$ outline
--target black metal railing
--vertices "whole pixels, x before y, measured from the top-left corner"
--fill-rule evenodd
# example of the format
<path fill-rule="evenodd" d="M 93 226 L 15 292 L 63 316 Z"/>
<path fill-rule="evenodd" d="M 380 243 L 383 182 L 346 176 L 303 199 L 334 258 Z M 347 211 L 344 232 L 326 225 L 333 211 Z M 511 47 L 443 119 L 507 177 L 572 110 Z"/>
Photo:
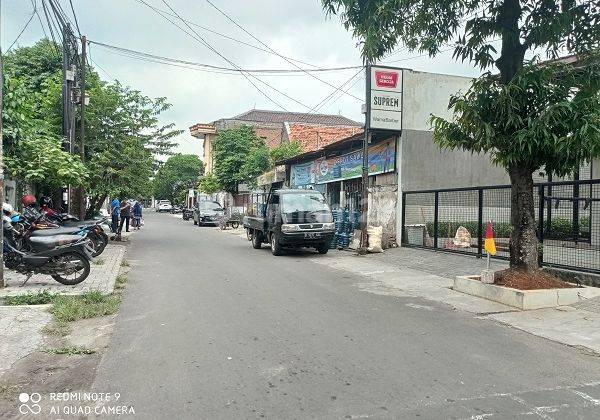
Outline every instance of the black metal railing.
<path fill-rule="evenodd" d="M 509 239 L 512 228 L 510 223 L 511 195 L 510 185 L 488 186 L 412 191 L 402 192 L 402 246 L 424 248 L 473 255 L 481 258 L 484 254 L 483 244 L 486 222 L 491 221 L 494 227 L 497 252 L 495 258 L 509 259 Z M 540 243 L 540 261 L 543 265 L 589 272 L 600 273 L 600 180 L 581 180 L 577 181 L 551 182 L 535 184 L 534 196 L 538 239 Z"/>

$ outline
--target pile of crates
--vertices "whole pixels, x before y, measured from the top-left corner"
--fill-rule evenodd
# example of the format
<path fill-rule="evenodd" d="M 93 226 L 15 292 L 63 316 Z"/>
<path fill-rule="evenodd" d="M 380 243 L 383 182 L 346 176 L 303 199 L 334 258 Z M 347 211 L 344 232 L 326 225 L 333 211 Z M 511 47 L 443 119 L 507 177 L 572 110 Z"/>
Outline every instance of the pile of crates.
<path fill-rule="evenodd" d="M 354 234 L 354 230 L 360 226 L 360 212 L 356 211 L 350 212 L 349 210 L 338 209 L 332 211 L 333 219 L 336 231 L 332 241 L 330 245 L 330 249 L 343 249 L 348 248 L 353 239 Z"/>

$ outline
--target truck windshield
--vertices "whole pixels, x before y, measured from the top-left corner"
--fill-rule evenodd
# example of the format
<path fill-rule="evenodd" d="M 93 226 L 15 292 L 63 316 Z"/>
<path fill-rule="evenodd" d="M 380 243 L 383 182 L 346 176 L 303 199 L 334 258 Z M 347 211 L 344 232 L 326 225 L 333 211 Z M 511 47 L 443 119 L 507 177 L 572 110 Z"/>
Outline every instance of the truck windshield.
<path fill-rule="evenodd" d="M 282 194 L 281 202 L 281 209 L 282 213 L 311 212 L 331 212 L 324 198 L 321 194 L 311 193 L 295 193 L 293 194 Z"/>

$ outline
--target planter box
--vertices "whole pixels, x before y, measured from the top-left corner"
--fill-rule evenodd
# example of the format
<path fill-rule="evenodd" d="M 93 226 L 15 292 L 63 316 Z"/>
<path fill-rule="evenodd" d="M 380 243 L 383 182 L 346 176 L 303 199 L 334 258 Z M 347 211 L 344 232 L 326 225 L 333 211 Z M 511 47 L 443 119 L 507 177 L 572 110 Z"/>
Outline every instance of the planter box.
<path fill-rule="evenodd" d="M 600 296 L 600 288 L 588 287 L 583 287 L 556 289 L 521 290 L 490 284 L 486 284 L 480 281 L 478 276 L 457 276 L 454 281 L 454 290 L 500 303 L 520 309 L 527 310 L 554 307 L 564 305 L 570 305 L 593 297 Z"/>

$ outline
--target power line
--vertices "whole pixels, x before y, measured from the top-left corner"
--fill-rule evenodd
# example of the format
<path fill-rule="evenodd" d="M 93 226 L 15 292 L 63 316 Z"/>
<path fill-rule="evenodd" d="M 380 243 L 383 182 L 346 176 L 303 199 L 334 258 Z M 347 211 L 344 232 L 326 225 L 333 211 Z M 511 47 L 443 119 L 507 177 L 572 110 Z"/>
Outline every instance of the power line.
<path fill-rule="evenodd" d="M 343 90 L 345 86 L 346 85 L 352 81 L 357 76 L 363 71 L 363 67 L 361 69 L 347 80 L 341 85 L 328 95 L 310 110 L 309 113 L 315 113 L 325 105 L 336 93 L 341 92 L 345 93 L 348 90 L 345 91 Z"/>
<path fill-rule="evenodd" d="M 27 28 L 35 16 L 36 10 L 35 6 L 34 5 L 34 9 L 31 15 L 24 26 L 19 33 L 16 38 L 6 51 L 6 53 L 8 53 L 20 38 L 21 36 Z"/>
<path fill-rule="evenodd" d="M 226 71 L 230 72 L 261 73 L 277 74 L 284 73 L 306 73 L 302 70 L 292 69 L 245 69 L 230 67 L 225 67 L 196 62 L 157 55 L 108 44 L 91 40 L 89 42 L 101 47 L 138 56 L 145 58 L 149 58 L 162 61 L 200 67 L 208 69 Z M 308 70 L 310 72 L 328 72 L 350 70 L 361 68 L 363 66 L 347 66 L 343 67 L 319 68 Z"/>
<path fill-rule="evenodd" d="M 232 18 L 226 13 L 220 9 L 210 0 L 206 0 L 210 5 L 218 11 L 230 21 L 239 28 L 269 50 L 295 67 L 306 72 L 308 74 L 315 79 L 331 87 L 336 88 L 336 86 L 318 77 L 302 68 L 290 60 L 271 48 L 271 47 L 259 39 L 250 32 L 243 27 Z M 362 102 L 364 100 L 352 94 L 348 93 L 347 94 Z M 165 0 L 162 1 L 165 2 Z"/>
<path fill-rule="evenodd" d="M 184 22 L 196 27 L 224 38 L 235 42 L 255 49 L 269 54 L 274 54 L 267 49 L 257 46 L 222 33 L 215 30 L 198 24 L 189 20 L 183 19 Z M 177 16 L 155 6 L 148 4 L 141 0 L 134 0 L 141 4 L 144 4 L 152 9 L 157 13 L 160 12 L 165 15 L 170 16 L 176 18 Z M 314 67 L 319 67 L 317 66 L 294 58 L 286 57 L 290 60 L 309 66 Z"/>
<path fill-rule="evenodd" d="M 213 47 L 200 36 L 197 31 L 190 27 L 172 7 L 167 3 L 163 0 L 163 3 L 177 16 L 179 20 L 183 22 L 196 36 L 191 34 L 164 15 L 159 12 L 155 10 L 158 14 L 198 42 L 212 51 L 230 64 L 239 69 L 240 67 L 222 54 Z M 283 110 L 287 111 L 287 109 L 273 99 L 266 93 L 257 86 L 249 77 L 257 77 L 243 72 L 241 74 L 245 77 L 248 82 L 254 86 L 261 94 L 271 102 Z M 140 0 L 149 7 L 151 7 L 144 0 Z"/>
<path fill-rule="evenodd" d="M 72 0 L 69 0 L 70 7 L 74 18 L 76 28 L 78 32 L 80 38 L 81 40 L 81 33 L 77 18 L 73 4 Z"/>

